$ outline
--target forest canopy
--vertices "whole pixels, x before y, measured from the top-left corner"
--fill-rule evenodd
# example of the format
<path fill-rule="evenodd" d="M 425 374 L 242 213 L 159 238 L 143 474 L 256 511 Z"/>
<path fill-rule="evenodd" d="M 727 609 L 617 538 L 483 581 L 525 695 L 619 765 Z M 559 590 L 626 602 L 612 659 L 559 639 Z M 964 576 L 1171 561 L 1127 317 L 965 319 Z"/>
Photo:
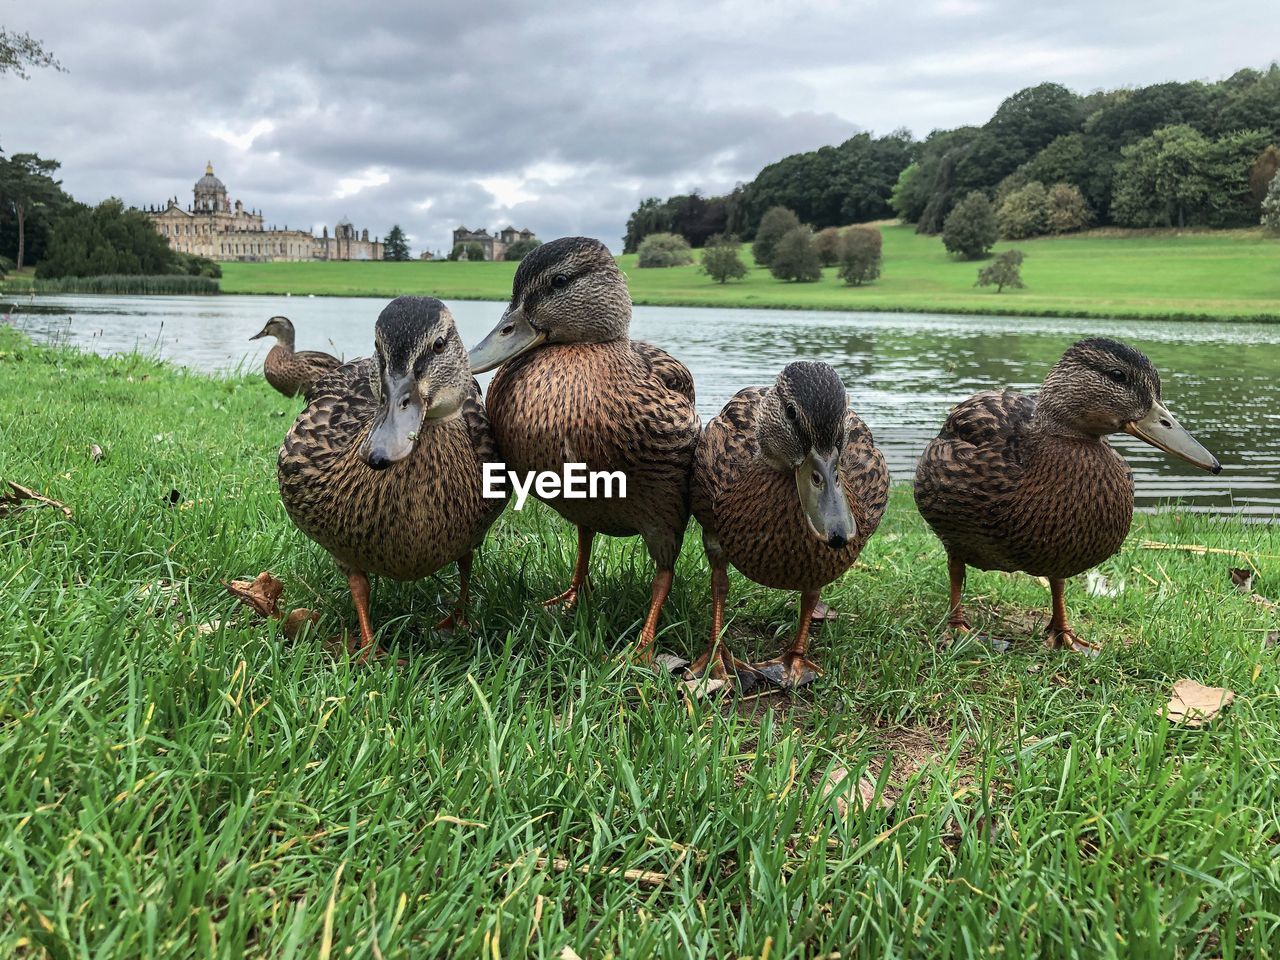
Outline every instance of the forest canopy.
<path fill-rule="evenodd" d="M 815 230 L 896 216 L 924 233 L 939 233 L 954 205 L 973 192 L 981 192 L 998 207 L 1010 193 L 1073 199 L 1077 190 L 1084 207 L 1070 223 L 1135 227 L 1236 227 L 1257 225 L 1264 191 L 1256 189 L 1280 141 L 1280 64 L 1264 70 L 1244 69 L 1219 82 L 1176 82 L 1081 94 L 1053 82 L 1014 92 L 983 125 L 933 131 L 919 142 L 905 129 L 880 137 L 860 132 L 838 145 L 788 156 L 766 166 L 753 180 L 724 195 L 704 197 L 699 193 L 644 200 L 628 220 L 624 248 L 631 253 L 650 232 L 677 233 L 698 248 L 714 234 L 733 233 L 750 240 L 767 210 L 784 206 Z M 1051 230 L 1053 209 L 1045 209 Z"/>

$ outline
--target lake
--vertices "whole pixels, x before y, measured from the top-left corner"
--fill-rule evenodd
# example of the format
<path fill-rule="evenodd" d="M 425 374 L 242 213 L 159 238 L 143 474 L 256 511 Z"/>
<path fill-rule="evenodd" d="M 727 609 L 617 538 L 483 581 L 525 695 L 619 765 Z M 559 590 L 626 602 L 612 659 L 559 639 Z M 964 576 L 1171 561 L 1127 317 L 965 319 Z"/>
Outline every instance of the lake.
<path fill-rule="evenodd" d="M 1223 473 L 1215 478 L 1122 434 L 1112 439 L 1134 468 L 1140 505 L 1148 508 L 1178 497 L 1191 509 L 1249 514 L 1260 519 L 1280 514 L 1280 325 L 958 316 L 913 314 L 653 307 L 635 307 L 632 336 L 659 344 L 687 364 L 695 378 L 701 415 L 711 417 L 742 386 L 770 383 L 785 363 L 801 357 L 826 360 L 840 372 L 855 409 L 871 427 L 897 478 L 909 479 L 920 451 L 936 432 L 951 405 L 976 391 L 1004 386 L 1034 391 L 1050 366 L 1073 341 L 1088 336 L 1109 335 L 1144 350 L 1161 373 L 1166 405 L 1222 461 Z M 271 315 L 286 314 L 297 326 L 299 349 L 322 349 L 350 359 L 371 352 L 373 323 L 385 299 L 297 297 L 120 297 L 50 296 L 18 304 L 9 321 L 41 341 L 67 343 L 102 353 L 138 350 L 212 373 L 259 366 L 272 341 L 248 341 Z M 465 343 L 472 346 L 497 322 L 503 303 L 456 301 L 450 305 Z"/>

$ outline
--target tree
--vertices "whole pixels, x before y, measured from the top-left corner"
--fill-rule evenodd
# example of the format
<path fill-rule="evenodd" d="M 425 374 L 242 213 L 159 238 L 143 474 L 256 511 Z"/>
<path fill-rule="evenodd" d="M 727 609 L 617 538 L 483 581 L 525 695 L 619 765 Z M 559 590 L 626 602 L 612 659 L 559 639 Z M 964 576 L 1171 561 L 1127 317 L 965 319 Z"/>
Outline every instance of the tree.
<path fill-rule="evenodd" d="M 1048 196 L 1044 186 L 1038 181 L 1032 181 L 1007 193 L 997 210 L 996 217 L 1000 236 L 1006 239 L 1021 239 L 1040 235 L 1046 231 Z"/>
<path fill-rule="evenodd" d="M 1048 189 L 1046 209 L 1046 227 L 1051 233 L 1060 234 L 1082 229 L 1089 223 L 1089 213 L 1087 204 L 1079 188 L 1073 184 L 1057 183 Z"/>
<path fill-rule="evenodd" d="M 516 240 L 508 246 L 504 254 L 504 260 L 509 261 L 520 261 L 537 247 L 541 245 L 541 242 L 534 238 Z"/>
<path fill-rule="evenodd" d="M 993 285 L 997 286 L 997 293 L 1001 293 L 1006 286 L 1012 288 L 1023 288 L 1024 284 L 1020 275 L 1020 268 L 1024 258 L 1021 251 L 1015 249 L 1002 252 L 995 257 L 991 263 L 980 269 L 975 286 L 983 287 Z"/>
<path fill-rule="evenodd" d="M 737 237 L 730 235 L 717 235 L 710 238 L 704 248 L 699 270 L 723 285 L 730 279 L 740 279 L 747 276 L 748 270 L 740 255 L 740 243 Z"/>
<path fill-rule="evenodd" d="M 57 71 L 66 72 L 60 63 L 43 47 L 42 43 L 26 33 L 20 33 L 0 27 L 0 76 L 10 72 L 22 79 L 30 79 L 26 68 L 51 68 Z"/>
<path fill-rule="evenodd" d="M 841 236 L 838 264 L 840 277 L 849 285 L 859 286 L 880 277 L 882 257 L 882 233 L 874 227 L 864 226 L 853 226 L 846 229 Z"/>
<path fill-rule="evenodd" d="M 842 239 L 842 233 L 838 227 L 827 227 L 815 234 L 814 241 L 822 267 L 833 266 L 839 261 Z"/>
<path fill-rule="evenodd" d="M 1261 203 L 1267 196 L 1269 187 L 1277 172 L 1280 172 L 1280 149 L 1274 143 L 1266 147 L 1258 156 L 1250 168 L 1249 179 L 1250 191 L 1256 202 Z"/>
<path fill-rule="evenodd" d="M 11 212 L 15 219 L 17 230 L 16 269 L 21 270 L 24 263 L 27 215 L 34 209 L 50 204 L 58 204 L 63 195 L 59 183 L 50 176 L 61 166 L 58 161 L 46 160 L 33 153 L 19 153 L 7 159 L 0 159 L 0 198 L 7 212 Z"/>
<path fill-rule="evenodd" d="M 482 262 L 486 259 L 484 248 L 478 241 L 474 241 L 465 244 L 465 254 L 468 261 L 473 262 Z"/>
<path fill-rule="evenodd" d="M 158 275 L 186 272 L 187 267 L 170 249 L 167 242 L 155 229 L 147 215 L 137 210 L 126 208 L 121 200 L 111 198 L 92 208 L 78 204 L 56 221 L 46 255 L 37 268 L 37 277 L 46 278 L 109 275 Z"/>
<path fill-rule="evenodd" d="M 1116 170 L 1112 214 L 1119 224 L 1135 227 L 1174 226 L 1182 227 L 1202 220 L 1209 197 L 1210 143 L 1190 125 L 1182 124 L 1158 129 L 1153 134 L 1122 150 L 1122 159 Z"/>
<path fill-rule="evenodd" d="M 778 240 L 771 252 L 769 267 L 773 276 L 779 280 L 809 282 L 821 279 L 822 267 L 814 241 L 812 231 L 809 227 L 801 225 L 791 229 Z"/>
<path fill-rule="evenodd" d="M 1261 224 L 1269 233 L 1280 236 L 1280 171 L 1271 180 L 1268 192 L 1261 205 Z"/>
<path fill-rule="evenodd" d="M 669 233 L 657 233 L 648 235 L 641 243 L 638 251 L 637 266 L 641 268 L 661 268 L 685 265 L 693 262 L 693 256 L 688 242 L 680 235 Z"/>
<path fill-rule="evenodd" d="M 756 263 L 766 266 L 770 264 L 774 248 L 784 235 L 800 226 L 800 220 L 792 210 L 780 206 L 776 206 L 769 209 L 761 219 L 756 232 L 752 248 L 753 257 Z"/>
<path fill-rule="evenodd" d="M 998 229 L 995 214 L 988 200 L 981 192 L 972 191 L 953 208 L 944 221 L 942 235 L 944 246 L 948 252 L 969 260 L 979 259 L 985 256 L 998 238 Z"/>
<path fill-rule="evenodd" d="M 409 247 L 404 233 L 399 224 L 395 224 L 388 233 L 384 241 L 384 260 L 402 262 L 411 260 Z"/>
<path fill-rule="evenodd" d="M 665 202 L 658 198 L 652 197 L 642 201 L 637 209 L 628 217 L 623 253 L 634 253 L 638 251 L 640 243 L 648 234 L 671 231 L 671 216 Z"/>
<path fill-rule="evenodd" d="M 920 163 L 916 162 L 911 164 L 902 170 L 891 192 L 889 203 L 895 214 L 903 223 L 916 223 L 929 202 L 928 185 L 921 171 Z"/>

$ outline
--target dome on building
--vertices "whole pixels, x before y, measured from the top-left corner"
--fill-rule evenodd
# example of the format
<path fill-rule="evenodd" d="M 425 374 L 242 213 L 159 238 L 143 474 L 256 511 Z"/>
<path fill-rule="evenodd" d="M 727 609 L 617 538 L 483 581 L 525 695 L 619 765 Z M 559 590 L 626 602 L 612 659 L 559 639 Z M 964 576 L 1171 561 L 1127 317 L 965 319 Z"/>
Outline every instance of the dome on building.
<path fill-rule="evenodd" d="M 222 181 L 214 175 L 211 162 L 207 163 L 205 174 L 196 182 L 195 187 L 197 191 L 221 192 L 225 193 L 226 188 Z"/>

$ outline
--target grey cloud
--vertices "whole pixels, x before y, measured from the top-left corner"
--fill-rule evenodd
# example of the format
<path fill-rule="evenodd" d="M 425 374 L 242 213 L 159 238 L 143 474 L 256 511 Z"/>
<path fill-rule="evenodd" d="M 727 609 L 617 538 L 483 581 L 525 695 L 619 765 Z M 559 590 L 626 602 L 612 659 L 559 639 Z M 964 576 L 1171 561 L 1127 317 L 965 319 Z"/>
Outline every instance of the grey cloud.
<path fill-rule="evenodd" d="M 66 187 L 86 201 L 114 194 L 140 205 L 188 195 L 208 159 L 234 194 L 281 226 L 332 223 L 345 214 L 377 235 L 399 221 L 420 248 L 443 249 L 453 226 L 529 225 L 545 237 L 584 232 L 616 245 L 628 213 L 642 197 L 692 189 L 723 190 L 785 154 L 839 141 L 857 130 L 928 129 L 983 121 L 1006 95 L 1023 86 L 1051 79 L 1082 89 L 1221 75 L 1275 57 L 1280 7 L 1232 0 L 1212 12 L 1189 0 L 1129 4 L 944 0 L 921 2 L 686 3 L 662 0 L 631 6 L 574 0 L 541 6 L 507 0 L 485 3 L 224 2 L 196 7 L 158 0 L 73 0 L 13 8 L 5 22 L 42 38 L 71 72 L 39 72 L 28 82 L 5 78 L 6 115 L 0 146 L 60 158 Z M 374 169 L 389 179 L 343 199 L 335 196 L 339 182 Z M 494 197 L 478 180 L 514 181 L 530 199 Z M 263 120 L 273 125 L 242 149 L 217 134 L 243 135 Z M 550 163 L 560 172 L 542 180 L 534 172 Z"/>

